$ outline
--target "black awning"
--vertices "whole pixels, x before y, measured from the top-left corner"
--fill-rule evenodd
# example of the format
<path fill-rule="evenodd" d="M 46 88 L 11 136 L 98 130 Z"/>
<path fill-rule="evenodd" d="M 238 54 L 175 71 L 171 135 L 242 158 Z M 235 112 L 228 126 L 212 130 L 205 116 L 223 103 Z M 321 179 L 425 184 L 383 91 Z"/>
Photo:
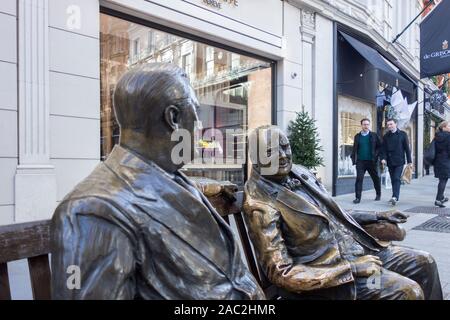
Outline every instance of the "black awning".
<path fill-rule="evenodd" d="M 449 21 L 450 5 L 450 0 L 442 0 L 426 18 L 422 22 L 420 26 L 420 31 L 421 43 L 420 47 L 421 55 L 421 78 L 429 77 L 450 72 L 450 47 L 449 43 L 450 39 L 450 25 Z"/>
<path fill-rule="evenodd" d="M 406 79 L 399 73 L 389 65 L 380 53 L 376 50 L 367 45 L 351 36 L 341 31 L 339 32 L 349 44 L 371 65 L 371 68 L 368 68 L 363 75 L 363 77 L 372 72 L 376 73 L 376 77 L 377 81 L 380 81 L 388 84 L 392 87 L 396 87 L 402 90 L 410 93 L 414 93 L 414 87 L 413 83 Z"/>

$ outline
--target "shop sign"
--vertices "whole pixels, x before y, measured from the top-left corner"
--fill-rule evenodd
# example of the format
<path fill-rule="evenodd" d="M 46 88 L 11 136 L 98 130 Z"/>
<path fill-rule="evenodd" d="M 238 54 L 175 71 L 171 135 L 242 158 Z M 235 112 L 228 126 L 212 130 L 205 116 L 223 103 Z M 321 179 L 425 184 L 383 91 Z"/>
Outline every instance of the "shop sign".
<path fill-rule="evenodd" d="M 202 2 L 203 4 L 220 10 L 221 9 L 225 6 L 238 7 L 239 3 L 238 0 L 202 0 Z"/>
<path fill-rule="evenodd" d="M 429 77 L 450 72 L 450 50 L 449 46 L 450 36 L 450 25 L 448 17 L 448 13 L 450 12 L 450 0 L 442 0 L 424 20 L 421 24 L 421 74 L 421 78 Z"/>

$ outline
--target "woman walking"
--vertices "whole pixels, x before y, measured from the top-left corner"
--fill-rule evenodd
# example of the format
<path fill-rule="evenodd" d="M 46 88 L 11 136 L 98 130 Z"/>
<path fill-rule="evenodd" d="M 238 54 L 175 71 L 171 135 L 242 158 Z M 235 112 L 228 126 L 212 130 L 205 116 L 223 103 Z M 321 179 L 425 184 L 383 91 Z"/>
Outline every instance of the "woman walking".
<path fill-rule="evenodd" d="M 445 207 L 444 203 L 449 199 L 444 197 L 444 193 L 446 186 L 448 180 L 450 176 L 450 123 L 447 121 L 443 121 L 439 126 L 439 130 L 435 136 L 435 160 L 433 164 L 434 168 L 435 177 L 439 179 L 438 190 L 435 203 L 435 206 L 441 207 Z"/>

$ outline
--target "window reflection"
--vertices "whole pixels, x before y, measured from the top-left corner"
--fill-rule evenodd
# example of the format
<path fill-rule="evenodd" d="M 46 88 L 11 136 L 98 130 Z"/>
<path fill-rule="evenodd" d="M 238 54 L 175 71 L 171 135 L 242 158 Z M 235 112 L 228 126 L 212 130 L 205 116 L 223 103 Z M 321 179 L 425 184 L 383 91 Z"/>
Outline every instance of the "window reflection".
<path fill-rule="evenodd" d="M 244 181 L 243 168 L 245 157 L 245 130 L 271 123 L 272 79 L 272 71 L 270 63 L 184 38 L 107 15 L 101 13 L 101 31 L 100 35 L 101 49 L 101 157 L 103 161 L 118 141 L 119 128 L 114 116 L 112 104 L 112 93 L 119 78 L 127 70 L 138 64 L 153 62 L 163 62 L 174 63 L 183 68 L 188 76 L 200 102 L 199 117 L 202 122 L 203 138 L 197 147 L 199 152 L 207 159 L 202 163 L 192 163 L 185 166 L 188 174 L 206 176 L 221 180 L 230 180 L 241 185 Z"/>
<path fill-rule="evenodd" d="M 356 177 L 356 169 L 351 160 L 351 156 L 353 148 L 354 136 L 361 131 L 361 127 L 360 120 L 367 117 L 371 123 L 371 130 L 376 131 L 375 125 L 377 120 L 375 114 L 375 105 L 369 103 L 343 96 L 338 97 L 339 114 L 338 133 L 339 131 L 338 170 L 338 177 Z"/>

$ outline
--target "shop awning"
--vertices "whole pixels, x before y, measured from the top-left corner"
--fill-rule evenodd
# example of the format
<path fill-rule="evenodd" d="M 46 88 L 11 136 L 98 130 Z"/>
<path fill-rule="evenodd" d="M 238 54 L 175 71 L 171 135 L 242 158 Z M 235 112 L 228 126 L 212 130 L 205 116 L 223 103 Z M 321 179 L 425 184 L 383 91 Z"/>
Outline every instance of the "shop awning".
<path fill-rule="evenodd" d="M 372 67 L 367 70 L 366 69 L 366 73 L 373 72 L 377 73 L 377 80 L 388 84 L 392 87 L 396 87 L 402 90 L 410 93 L 414 93 L 414 88 L 413 83 L 406 79 L 401 75 L 386 62 L 385 58 L 376 50 L 367 45 L 351 36 L 345 33 L 340 31 L 340 33 L 344 38 L 363 58 L 369 62 Z"/>

